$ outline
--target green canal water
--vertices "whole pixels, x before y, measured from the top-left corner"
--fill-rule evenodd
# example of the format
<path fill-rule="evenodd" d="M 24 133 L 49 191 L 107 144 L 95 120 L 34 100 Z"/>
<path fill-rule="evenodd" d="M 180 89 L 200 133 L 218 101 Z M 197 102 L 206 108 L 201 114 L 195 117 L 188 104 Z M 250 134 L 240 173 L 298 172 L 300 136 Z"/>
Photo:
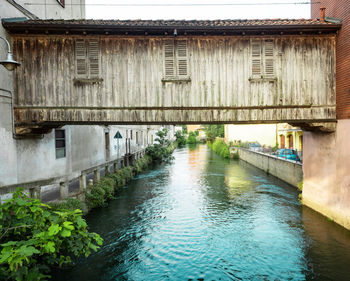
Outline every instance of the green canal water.
<path fill-rule="evenodd" d="M 54 280 L 156 280 L 329 280 L 350 280 L 350 232 L 332 222 L 298 202 L 298 193 L 294 188 L 242 161 L 224 160 L 209 150 L 205 145 L 195 147 L 179 149 L 174 152 L 175 161 L 138 176 L 117 194 L 117 198 L 110 203 L 108 207 L 93 211 L 87 218 L 91 230 L 99 233 L 104 239 L 104 244 L 100 251 L 85 259 L 78 260 L 75 267 L 54 273 Z"/>

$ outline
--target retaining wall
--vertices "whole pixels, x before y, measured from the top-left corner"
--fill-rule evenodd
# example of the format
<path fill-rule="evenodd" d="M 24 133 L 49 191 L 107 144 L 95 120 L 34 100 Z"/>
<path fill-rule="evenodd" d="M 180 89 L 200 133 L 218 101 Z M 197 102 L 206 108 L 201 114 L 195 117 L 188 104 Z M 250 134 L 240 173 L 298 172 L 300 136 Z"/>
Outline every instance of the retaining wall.
<path fill-rule="evenodd" d="M 240 159 L 245 161 L 256 167 L 261 169 L 278 178 L 296 187 L 297 187 L 298 183 L 303 180 L 303 175 L 302 164 L 294 161 L 285 160 L 274 156 L 262 153 L 240 148 L 238 151 Z"/>

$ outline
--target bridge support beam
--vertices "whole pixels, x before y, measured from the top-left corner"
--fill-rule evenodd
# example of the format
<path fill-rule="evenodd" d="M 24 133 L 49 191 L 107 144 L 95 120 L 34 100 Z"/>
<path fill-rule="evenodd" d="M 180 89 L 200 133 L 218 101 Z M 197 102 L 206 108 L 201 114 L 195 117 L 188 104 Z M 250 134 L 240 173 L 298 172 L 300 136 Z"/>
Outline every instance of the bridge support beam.
<path fill-rule="evenodd" d="M 338 223 L 348 229 L 350 229 L 350 150 L 348 145 L 350 138 L 350 119 L 345 120 L 338 120 L 335 132 L 327 134 L 307 131 L 303 133 L 304 144 L 303 167 L 304 180 L 303 193 L 303 203 Z"/>

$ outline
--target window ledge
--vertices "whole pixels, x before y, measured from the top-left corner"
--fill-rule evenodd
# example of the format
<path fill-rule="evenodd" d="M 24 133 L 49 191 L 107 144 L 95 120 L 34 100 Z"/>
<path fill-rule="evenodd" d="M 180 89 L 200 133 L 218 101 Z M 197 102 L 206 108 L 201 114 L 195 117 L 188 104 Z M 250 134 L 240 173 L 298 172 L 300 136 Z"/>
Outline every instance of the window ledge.
<path fill-rule="evenodd" d="M 263 77 L 259 78 L 251 77 L 248 79 L 250 82 L 277 82 L 277 77 Z"/>
<path fill-rule="evenodd" d="M 166 82 L 183 83 L 183 82 L 186 83 L 191 82 L 191 78 L 189 77 L 182 77 L 184 78 L 178 77 L 166 77 L 161 79 L 162 82 Z"/>
<path fill-rule="evenodd" d="M 101 78 L 75 78 L 73 79 L 74 85 L 79 86 L 84 85 L 99 84 L 103 82 L 103 79 Z"/>

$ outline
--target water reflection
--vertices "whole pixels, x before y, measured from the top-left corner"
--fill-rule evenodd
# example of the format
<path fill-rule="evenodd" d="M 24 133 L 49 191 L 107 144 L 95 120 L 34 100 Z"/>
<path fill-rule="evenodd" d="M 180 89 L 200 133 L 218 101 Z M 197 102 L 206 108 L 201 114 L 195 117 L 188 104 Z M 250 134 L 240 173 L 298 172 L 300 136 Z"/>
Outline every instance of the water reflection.
<path fill-rule="evenodd" d="M 118 197 L 108 207 L 95 211 L 88 216 L 88 222 L 92 230 L 101 234 L 105 240 L 102 250 L 87 259 L 80 259 L 74 268 L 68 270 L 55 272 L 55 280 L 251 280 L 347 280 L 350 269 L 350 233 L 320 215 L 300 205 L 297 199 L 298 195 L 294 188 L 241 161 L 226 161 L 209 151 L 205 145 L 176 150 L 174 163 L 161 166 L 150 172 L 140 175 L 125 188 L 119 192 Z"/>

